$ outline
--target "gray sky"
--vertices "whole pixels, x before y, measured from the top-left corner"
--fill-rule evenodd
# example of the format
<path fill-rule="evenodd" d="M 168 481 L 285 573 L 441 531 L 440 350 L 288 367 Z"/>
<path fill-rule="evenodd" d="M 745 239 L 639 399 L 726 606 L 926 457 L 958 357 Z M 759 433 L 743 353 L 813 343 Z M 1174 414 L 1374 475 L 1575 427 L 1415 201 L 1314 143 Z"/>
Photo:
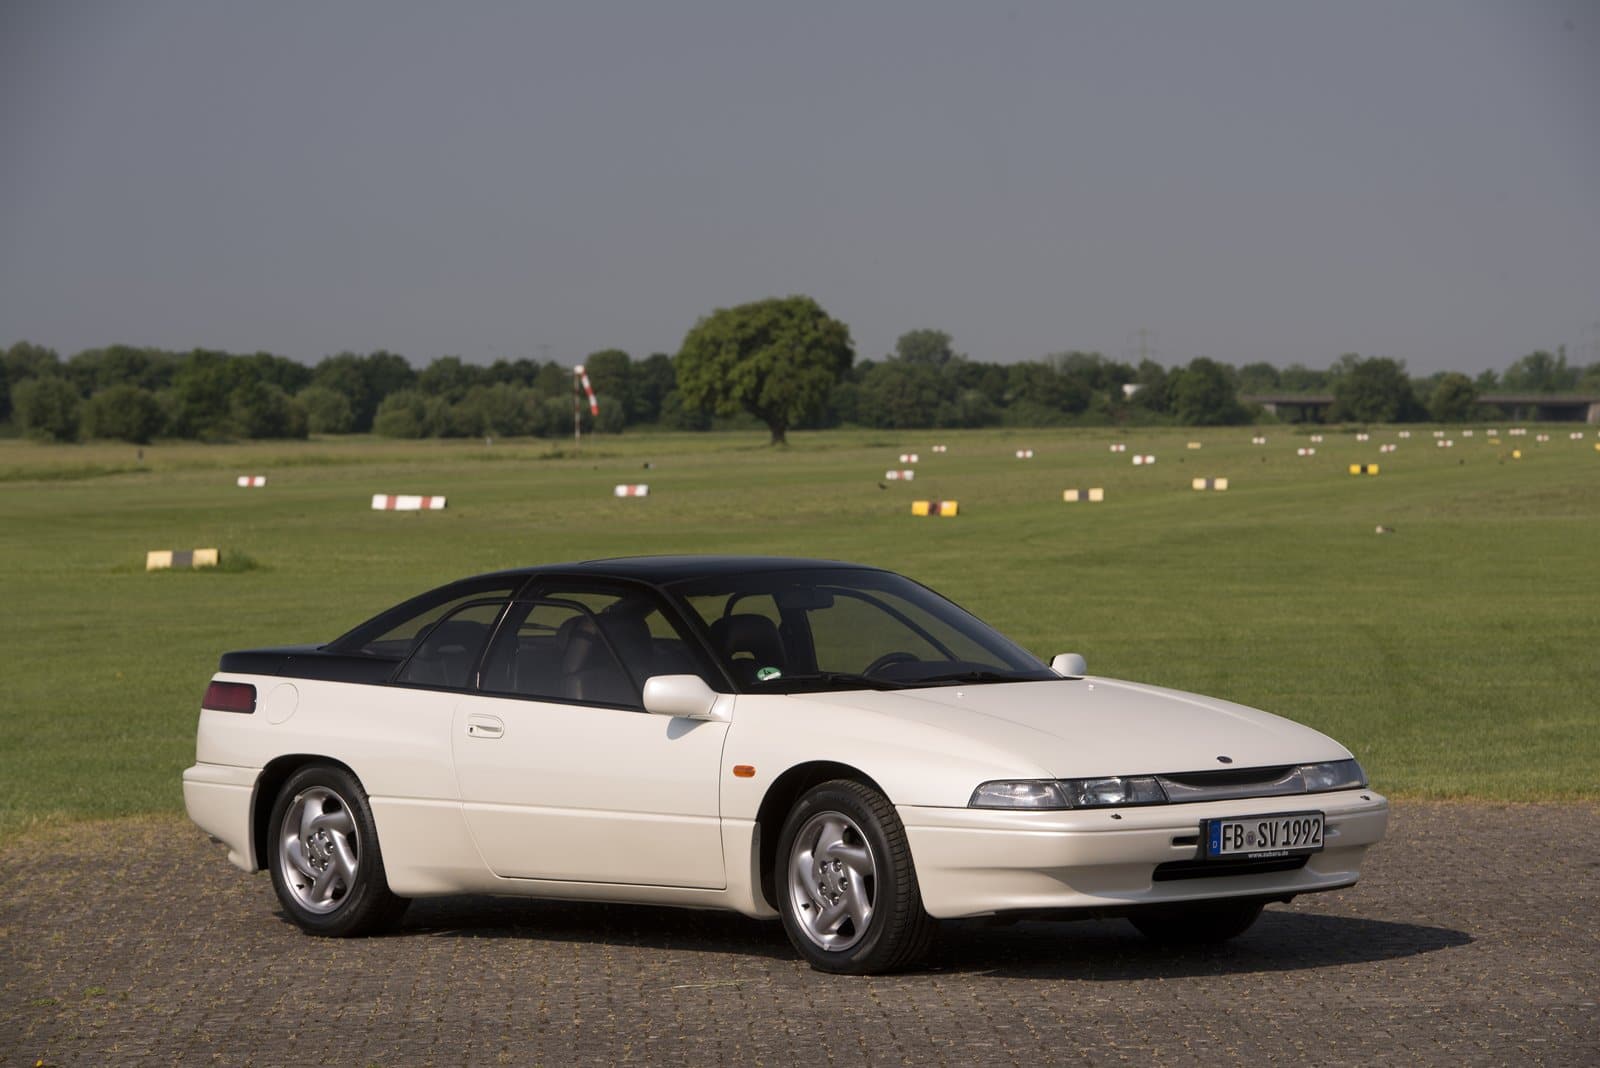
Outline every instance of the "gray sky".
<path fill-rule="evenodd" d="M 908 328 L 943 328 L 975 359 L 1010 362 L 1073 348 L 1136 357 L 1140 328 L 1160 360 L 1329 364 L 1345 351 L 1404 358 L 1412 371 L 1500 369 L 1525 352 L 1567 344 L 1572 362 L 1600 361 L 1600 0 L 1059 3 L 715 3 L 82 2 L 0 0 L 0 346 L 25 338 L 71 353 L 108 342 L 271 351 L 311 361 L 341 349 L 401 351 L 419 365 L 446 353 L 481 362 L 524 355 L 572 361 L 597 348 L 674 352 L 695 320 L 715 308 L 773 295 L 809 293 L 852 328 L 859 357 L 881 357 Z"/>

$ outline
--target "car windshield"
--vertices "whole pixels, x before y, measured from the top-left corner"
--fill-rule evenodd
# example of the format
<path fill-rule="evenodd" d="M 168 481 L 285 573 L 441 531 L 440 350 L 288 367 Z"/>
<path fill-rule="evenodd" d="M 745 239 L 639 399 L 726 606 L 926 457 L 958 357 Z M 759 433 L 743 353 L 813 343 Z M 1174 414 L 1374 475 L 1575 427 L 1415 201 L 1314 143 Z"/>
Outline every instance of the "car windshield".
<path fill-rule="evenodd" d="M 1058 677 L 1039 660 L 961 608 L 923 586 L 891 572 L 846 568 L 810 568 L 703 577 L 675 584 L 669 589 L 686 603 L 705 628 L 711 646 L 735 681 L 748 692 L 787 693 L 825 690 L 900 689 L 934 685 L 1042 680 Z"/>

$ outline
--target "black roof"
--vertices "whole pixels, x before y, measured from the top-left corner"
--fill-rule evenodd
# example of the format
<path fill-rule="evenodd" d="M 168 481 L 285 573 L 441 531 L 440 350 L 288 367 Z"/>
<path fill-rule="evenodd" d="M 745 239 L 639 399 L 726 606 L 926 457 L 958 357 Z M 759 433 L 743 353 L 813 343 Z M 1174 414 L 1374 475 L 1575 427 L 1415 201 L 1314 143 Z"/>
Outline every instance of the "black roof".
<path fill-rule="evenodd" d="M 618 557 L 509 569 L 494 574 L 531 576 L 537 574 L 570 574 L 594 577 L 613 576 L 658 585 L 725 574 L 739 574 L 827 568 L 869 571 L 884 570 L 868 565 L 829 560 L 791 557 L 702 554 L 673 555 Z"/>
<path fill-rule="evenodd" d="M 718 576 L 826 569 L 841 569 L 881 573 L 885 569 L 844 562 L 802 558 L 706 554 L 622 557 L 513 568 L 465 577 L 414 596 L 369 619 L 320 648 L 337 652 L 387 629 L 394 622 L 416 613 L 418 606 L 467 591 L 482 590 L 491 585 L 521 589 L 524 581 L 533 577 L 558 577 L 611 578 L 660 588 L 681 582 Z"/>

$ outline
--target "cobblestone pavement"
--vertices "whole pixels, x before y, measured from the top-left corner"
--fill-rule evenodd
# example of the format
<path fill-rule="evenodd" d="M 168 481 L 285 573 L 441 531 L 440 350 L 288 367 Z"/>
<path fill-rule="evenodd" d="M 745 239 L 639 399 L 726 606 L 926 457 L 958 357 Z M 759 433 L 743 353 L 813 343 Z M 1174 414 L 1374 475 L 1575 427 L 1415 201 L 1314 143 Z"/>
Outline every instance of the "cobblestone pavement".
<path fill-rule="evenodd" d="M 989 1065 L 1229 1063 L 1600 1065 L 1600 810 L 1592 805 L 1530 806 L 1400 803 L 1359 887 L 1272 907 L 1248 934 L 1222 948 L 1160 951 L 1122 922 L 960 926 L 947 932 L 934 963 L 917 973 L 870 979 L 824 976 L 800 964 L 777 927 L 726 914 L 477 898 L 417 902 L 396 935 L 348 942 L 306 938 L 279 916 L 267 875 L 239 874 L 201 833 L 178 817 L 97 824 L 31 834 L 0 854 L 0 1065 L 435 1065 L 667 1063 Z"/>

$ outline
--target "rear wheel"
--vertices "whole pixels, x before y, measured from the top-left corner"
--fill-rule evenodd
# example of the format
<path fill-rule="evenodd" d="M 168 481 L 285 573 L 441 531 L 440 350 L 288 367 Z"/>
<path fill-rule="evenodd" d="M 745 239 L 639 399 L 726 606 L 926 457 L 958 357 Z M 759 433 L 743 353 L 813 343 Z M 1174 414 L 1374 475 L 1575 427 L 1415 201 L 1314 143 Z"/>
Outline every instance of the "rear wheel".
<path fill-rule="evenodd" d="M 925 954 L 936 924 L 924 911 L 904 829 L 892 805 L 878 792 L 853 781 L 839 780 L 822 784 L 805 794 L 789 813 L 779 838 L 777 883 L 783 924 L 792 943 L 813 967 L 824 971 L 857 974 L 879 973 L 909 966 Z"/>
<path fill-rule="evenodd" d="M 374 821 L 366 793 L 353 774 L 339 767 L 316 765 L 301 769 L 286 781 L 275 802 L 269 824 L 271 836 L 269 863 L 274 889 L 288 917 L 309 934 L 342 937 L 375 933 L 393 925 L 404 911 L 408 902 L 388 889 Z"/>
<path fill-rule="evenodd" d="M 1253 925 L 1263 910 L 1264 902 L 1258 901 L 1221 900 L 1200 902 L 1161 908 L 1135 914 L 1129 917 L 1130 922 L 1146 936 L 1159 942 L 1175 945 L 1200 945 L 1221 943 L 1241 934 Z"/>

